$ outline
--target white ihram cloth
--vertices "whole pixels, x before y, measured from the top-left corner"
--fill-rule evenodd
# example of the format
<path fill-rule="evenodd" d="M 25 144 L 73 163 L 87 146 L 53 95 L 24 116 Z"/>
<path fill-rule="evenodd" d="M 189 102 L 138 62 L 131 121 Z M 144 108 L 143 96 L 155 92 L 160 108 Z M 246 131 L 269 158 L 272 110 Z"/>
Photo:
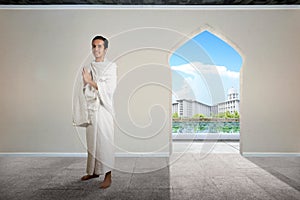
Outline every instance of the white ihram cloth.
<path fill-rule="evenodd" d="M 93 80 L 98 85 L 98 90 L 97 90 L 88 84 L 84 87 L 82 76 L 78 76 L 78 88 L 75 88 L 74 94 L 79 96 L 74 96 L 73 105 L 73 125 L 76 126 L 86 127 L 86 136 L 88 152 L 87 165 L 86 171 L 88 175 L 96 174 L 98 175 L 108 173 L 114 166 L 114 125 L 113 120 L 114 116 L 113 101 L 113 96 L 116 86 L 117 75 L 116 72 L 117 68 L 116 64 L 105 59 L 103 62 L 96 62 L 94 61 L 86 68 L 91 72 Z"/>

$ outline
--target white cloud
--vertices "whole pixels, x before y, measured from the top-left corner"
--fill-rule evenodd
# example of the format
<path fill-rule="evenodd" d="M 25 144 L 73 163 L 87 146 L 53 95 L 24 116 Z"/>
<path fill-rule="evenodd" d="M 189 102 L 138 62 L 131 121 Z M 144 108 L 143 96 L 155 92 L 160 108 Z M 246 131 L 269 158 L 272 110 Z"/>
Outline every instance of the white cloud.
<path fill-rule="evenodd" d="M 193 85 L 195 85 L 191 83 L 193 83 L 193 79 L 189 78 L 186 78 L 181 87 L 181 88 L 176 91 L 175 92 L 176 97 L 180 99 L 184 98 L 185 99 L 190 99 L 195 100 L 195 95 L 193 91 Z"/>
<path fill-rule="evenodd" d="M 216 66 L 218 71 L 221 76 L 226 76 L 230 78 L 236 79 L 239 78 L 240 74 L 239 72 L 236 72 L 228 70 L 225 66 Z"/>
<path fill-rule="evenodd" d="M 178 98 L 182 98 L 195 99 L 206 104 L 210 104 L 212 100 L 210 92 L 206 82 L 206 77 L 210 80 L 217 75 L 222 81 L 223 86 L 225 91 L 224 90 L 224 95 L 227 96 L 227 92 L 229 88 L 233 87 L 239 91 L 239 72 L 230 71 L 224 66 L 205 65 L 199 62 L 192 63 L 176 66 L 172 66 L 171 69 L 178 73 L 182 75 L 182 80 L 183 78 L 185 82 L 179 81 L 174 89 L 176 94 Z"/>
<path fill-rule="evenodd" d="M 182 73 L 183 73 L 187 76 L 192 76 L 194 78 L 196 74 L 197 76 L 197 72 L 192 64 L 185 64 L 183 65 L 182 65 L 171 67 L 171 69 L 181 74 Z"/>
<path fill-rule="evenodd" d="M 230 78 L 235 78 L 233 79 L 239 78 L 239 72 L 230 71 L 224 66 L 206 65 L 199 62 L 195 62 L 191 63 L 177 66 L 171 66 L 172 70 L 173 70 L 184 73 L 187 75 L 194 77 L 198 75 L 200 74 L 198 73 L 207 74 L 218 74 L 221 76 L 227 77 Z"/>

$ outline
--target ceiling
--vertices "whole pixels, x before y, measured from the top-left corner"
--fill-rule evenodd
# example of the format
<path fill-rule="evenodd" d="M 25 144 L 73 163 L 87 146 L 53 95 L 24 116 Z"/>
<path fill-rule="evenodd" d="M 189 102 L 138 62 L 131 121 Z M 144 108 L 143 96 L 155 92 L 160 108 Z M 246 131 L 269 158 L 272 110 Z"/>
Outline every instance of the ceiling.
<path fill-rule="evenodd" d="M 56 4 L 63 5 L 61 4 L 70 5 L 78 4 L 85 5 L 300 5 L 300 0 L 84 0 L 27 0 L 0 0 L 0 4 L 5 5 L 43 5 Z"/>

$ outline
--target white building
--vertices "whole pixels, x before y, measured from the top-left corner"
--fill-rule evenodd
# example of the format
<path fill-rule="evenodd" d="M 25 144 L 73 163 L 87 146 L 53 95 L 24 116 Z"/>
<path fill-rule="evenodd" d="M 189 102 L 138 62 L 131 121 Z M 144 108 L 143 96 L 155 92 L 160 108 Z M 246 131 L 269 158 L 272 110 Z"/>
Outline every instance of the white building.
<path fill-rule="evenodd" d="M 174 102 L 173 104 L 172 102 L 172 114 L 177 113 L 179 114 L 179 103 L 178 102 Z"/>
<path fill-rule="evenodd" d="M 218 113 L 224 113 L 228 111 L 231 113 L 234 113 L 236 110 L 239 114 L 239 102 L 240 102 L 238 98 L 238 94 L 234 88 L 232 88 L 228 90 L 228 96 L 227 101 L 223 102 L 218 104 Z"/>
<path fill-rule="evenodd" d="M 218 105 L 215 105 L 211 106 L 211 116 L 214 115 L 218 114 Z"/>
<path fill-rule="evenodd" d="M 235 111 L 239 112 L 239 103 L 238 94 L 234 88 L 232 88 L 228 90 L 228 96 L 226 101 L 224 102 L 219 103 L 216 105 L 210 106 L 194 100 L 182 99 L 177 100 L 177 102 L 173 103 L 172 104 L 172 113 L 176 113 L 177 112 L 179 117 L 190 118 L 191 118 L 196 114 L 203 114 L 208 117 L 219 113 L 224 113 L 228 111 L 231 113 L 235 113 L 233 112 Z"/>
<path fill-rule="evenodd" d="M 199 114 L 200 113 L 205 115 L 206 116 L 210 116 L 211 112 L 211 106 L 204 104 L 194 100 L 182 99 L 177 100 L 177 102 L 173 103 L 172 104 L 172 113 L 173 113 L 177 112 L 179 117 L 190 118 L 192 118 L 195 114 Z"/>

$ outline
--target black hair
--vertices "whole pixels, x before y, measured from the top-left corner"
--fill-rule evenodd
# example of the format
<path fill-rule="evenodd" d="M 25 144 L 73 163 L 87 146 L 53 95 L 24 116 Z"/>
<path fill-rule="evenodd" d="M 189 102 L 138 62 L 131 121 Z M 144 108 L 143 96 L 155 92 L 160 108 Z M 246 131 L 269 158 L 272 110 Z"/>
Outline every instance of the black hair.
<path fill-rule="evenodd" d="M 94 40 L 99 40 L 97 39 L 104 41 L 104 47 L 105 49 L 108 48 L 108 41 L 105 37 L 101 36 L 97 35 L 99 36 L 95 36 L 92 40 L 92 44 Z"/>

